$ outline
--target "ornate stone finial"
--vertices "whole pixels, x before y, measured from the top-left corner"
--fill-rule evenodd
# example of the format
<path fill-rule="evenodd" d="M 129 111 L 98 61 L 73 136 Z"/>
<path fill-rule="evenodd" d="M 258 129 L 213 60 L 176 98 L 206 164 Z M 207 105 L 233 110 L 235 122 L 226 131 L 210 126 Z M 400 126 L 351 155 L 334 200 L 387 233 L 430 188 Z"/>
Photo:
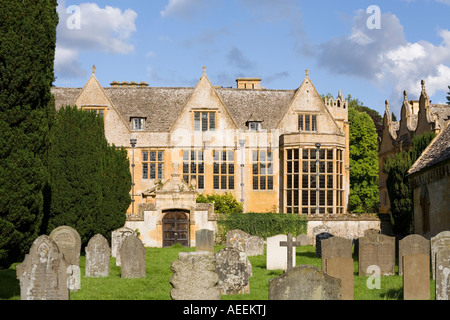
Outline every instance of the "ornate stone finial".
<path fill-rule="evenodd" d="M 205 76 L 206 72 L 206 66 L 201 67 L 203 68 L 203 73 Z"/>
<path fill-rule="evenodd" d="M 306 77 L 309 77 L 309 70 L 307 69 L 306 68 L 305 73 Z"/>
<path fill-rule="evenodd" d="M 92 70 L 92 74 L 95 74 L 96 68 L 95 64 L 94 66 L 93 64 Z"/>
<path fill-rule="evenodd" d="M 342 99 L 342 93 L 340 88 L 338 91 L 338 97 L 341 97 Z"/>
<path fill-rule="evenodd" d="M 407 101 L 407 92 L 405 89 L 403 93 L 404 97 L 404 101 Z"/>
<path fill-rule="evenodd" d="M 385 100 L 385 105 L 386 111 L 389 111 L 389 104 L 388 100 Z"/>
<path fill-rule="evenodd" d="M 421 80 L 422 92 L 425 92 L 426 88 L 425 87 L 425 80 L 421 79 L 423 80 Z"/>

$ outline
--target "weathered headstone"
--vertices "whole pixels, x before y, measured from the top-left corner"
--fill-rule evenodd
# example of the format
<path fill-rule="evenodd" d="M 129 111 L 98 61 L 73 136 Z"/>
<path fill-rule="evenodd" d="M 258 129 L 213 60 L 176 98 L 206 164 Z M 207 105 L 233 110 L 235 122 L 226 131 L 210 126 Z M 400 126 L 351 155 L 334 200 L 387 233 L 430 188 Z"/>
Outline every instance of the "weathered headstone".
<path fill-rule="evenodd" d="M 436 294 L 436 300 L 450 300 L 450 246 L 437 250 L 436 257 L 436 286 L 435 290 Z"/>
<path fill-rule="evenodd" d="M 330 238 L 334 236 L 330 233 L 326 232 L 322 232 L 322 233 L 317 234 L 315 238 L 315 245 L 316 249 L 315 254 L 316 252 L 316 257 L 320 258 L 322 256 L 321 251 L 321 243 L 322 241 Z"/>
<path fill-rule="evenodd" d="M 73 228 L 69 226 L 59 226 L 50 233 L 49 237 L 55 241 L 58 246 L 60 252 L 63 253 L 64 257 L 69 264 L 79 266 L 80 262 L 81 242 L 81 238 L 78 232 Z"/>
<path fill-rule="evenodd" d="M 207 252 L 197 251 L 199 252 L 179 252 L 178 259 L 172 262 L 171 267 L 173 274 L 170 280 L 172 287 L 170 294 L 173 300 L 221 300 L 220 288 L 218 287 L 219 277 L 215 271 L 216 269 L 216 262 L 213 255 Z"/>
<path fill-rule="evenodd" d="M 313 245 L 316 246 L 316 236 L 321 233 L 332 233 L 331 231 L 331 227 L 327 225 L 322 224 L 313 228 Z"/>
<path fill-rule="evenodd" d="M 136 232 L 131 229 L 127 227 L 122 227 L 112 232 L 111 239 L 111 255 L 116 258 L 116 266 L 120 266 L 121 264 L 120 253 L 120 249 L 123 242 L 128 236 L 132 235 L 136 235 Z"/>
<path fill-rule="evenodd" d="M 297 236 L 296 237 L 296 242 L 299 243 L 300 246 L 304 246 L 311 245 L 311 241 L 309 237 L 305 234 L 301 234 Z"/>
<path fill-rule="evenodd" d="M 403 256 L 405 255 L 420 254 L 424 254 L 430 256 L 430 241 L 422 236 L 417 234 L 412 234 L 405 237 L 399 241 L 399 253 L 398 262 L 399 266 L 398 271 L 399 269 L 399 275 L 403 275 Z"/>
<path fill-rule="evenodd" d="M 365 237 L 359 238 L 359 275 L 362 276 L 371 275 L 367 271 L 368 267 L 375 265 L 380 268 L 380 275 L 395 275 L 395 238 L 380 234 L 372 234 Z"/>
<path fill-rule="evenodd" d="M 121 247 L 119 251 L 121 258 L 121 278 L 145 278 L 146 274 L 145 266 L 145 262 L 146 250 L 141 240 L 134 235 L 132 235 L 127 237 L 123 242 Z"/>
<path fill-rule="evenodd" d="M 21 300 L 69 300 L 70 293 L 67 282 L 71 275 L 69 270 L 70 264 L 65 260 L 56 243 L 49 236 L 43 235 L 34 240 L 29 252 L 22 263 L 16 267 L 16 275 L 20 282 L 20 292 Z"/>
<path fill-rule="evenodd" d="M 443 231 L 438 234 L 434 237 L 431 238 L 431 253 L 432 267 L 432 271 L 433 279 L 435 279 L 435 273 L 436 269 L 435 258 L 437 252 L 441 249 L 445 248 L 450 245 L 450 231 Z"/>
<path fill-rule="evenodd" d="M 295 256 L 296 249 L 294 248 L 301 245 L 300 244 L 299 242 L 293 240 L 293 238 L 292 234 L 288 234 L 287 239 L 286 241 L 282 241 L 280 242 L 280 246 L 285 247 L 287 247 L 287 270 L 291 269 L 295 264 L 296 257 Z M 292 257 L 292 254 L 294 254 L 294 257 Z"/>
<path fill-rule="evenodd" d="M 100 234 L 96 234 L 89 240 L 88 244 L 85 249 L 86 256 L 85 275 L 87 277 L 106 277 L 109 275 L 110 267 L 110 253 L 111 251 L 107 240 L 104 236 Z"/>
<path fill-rule="evenodd" d="M 352 257 L 347 257 L 338 256 L 334 257 L 326 258 L 325 262 L 326 272 L 328 275 L 341 280 L 341 288 L 342 300 L 354 300 L 354 265 Z"/>
<path fill-rule="evenodd" d="M 196 251 L 204 251 L 214 253 L 214 231 L 207 229 L 196 230 L 195 235 L 196 247 Z"/>
<path fill-rule="evenodd" d="M 278 236 L 268 237 L 266 240 L 267 244 L 266 265 L 267 270 L 276 270 L 280 269 L 283 270 L 287 270 L 288 265 L 287 260 L 287 247 L 280 246 L 280 242 L 287 241 L 287 235 L 276 235 Z M 295 251 L 295 247 L 292 247 L 292 266 L 295 266 L 295 259 L 296 258 Z"/>
<path fill-rule="evenodd" d="M 307 265 L 299 265 L 282 274 L 280 277 L 269 280 L 269 300 L 341 300 L 341 280 L 330 276 L 316 267 Z"/>
<path fill-rule="evenodd" d="M 218 287 L 220 288 L 222 294 L 226 295 L 229 294 L 250 294 L 249 279 L 252 275 L 252 267 L 247 257 L 246 253 L 234 248 L 228 247 L 219 251 L 215 254 L 216 266 L 216 272 L 219 277 Z"/>
<path fill-rule="evenodd" d="M 321 248 L 322 266 L 322 270 L 328 274 L 326 260 L 330 258 L 337 257 L 341 257 L 352 258 L 352 240 L 340 237 L 331 237 L 321 241 Z"/>
<path fill-rule="evenodd" d="M 59 250 L 63 255 L 65 259 L 72 267 L 70 268 L 72 275 L 69 280 L 69 289 L 72 291 L 78 291 L 81 287 L 81 273 L 79 269 L 80 254 L 81 248 L 81 238 L 78 232 L 73 228 L 69 226 L 59 226 L 52 231 L 49 236 L 52 240 L 53 239 L 58 246 Z"/>
<path fill-rule="evenodd" d="M 262 255 L 264 254 L 264 240 L 262 237 L 256 236 L 251 236 L 247 239 L 246 250 L 247 256 L 251 256 Z"/>
<path fill-rule="evenodd" d="M 404 300 L 430 300 L 430 258 L 429 254 L 409 254 L 402 256 L 403 264 L 402 262 L 403 270 L 403 292 Z"/>
<path fill-rule="evenodd" d="M 247 233 L 243 231 L 238 229 L 233 229 L 235 230 L 229 230 L 226 234 L 226 246 L 235 248 L 241 251 L 246 251 L 246 246 L 247 240 L 250 235 Z"/>

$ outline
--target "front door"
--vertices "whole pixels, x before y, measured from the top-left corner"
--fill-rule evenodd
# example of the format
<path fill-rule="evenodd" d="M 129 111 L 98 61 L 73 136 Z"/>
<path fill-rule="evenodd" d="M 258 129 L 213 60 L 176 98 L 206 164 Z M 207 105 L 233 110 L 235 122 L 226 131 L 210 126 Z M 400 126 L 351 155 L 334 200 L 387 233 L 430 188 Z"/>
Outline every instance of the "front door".
<path fill-rule="evenodd" d="M 189 245 L 189 220 L 185 212 L 179 211 L 170 211 L 165 214 L 163 221 L 163 247 L 168 247 L 179 243 L 187 248 Z"/>

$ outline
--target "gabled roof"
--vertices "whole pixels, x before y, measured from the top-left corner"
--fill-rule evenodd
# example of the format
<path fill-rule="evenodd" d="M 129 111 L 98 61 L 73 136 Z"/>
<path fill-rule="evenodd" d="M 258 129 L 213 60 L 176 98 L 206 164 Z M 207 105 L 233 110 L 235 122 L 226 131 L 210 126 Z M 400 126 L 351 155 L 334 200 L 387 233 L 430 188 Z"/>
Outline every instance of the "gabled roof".
<path fill-rule="evenodd" d="M 450 122 L 448 122 L 445 127 L 432 141 L 408 171 L 408 176 L 418 172 L 448 160 L 450 160 Z"/>

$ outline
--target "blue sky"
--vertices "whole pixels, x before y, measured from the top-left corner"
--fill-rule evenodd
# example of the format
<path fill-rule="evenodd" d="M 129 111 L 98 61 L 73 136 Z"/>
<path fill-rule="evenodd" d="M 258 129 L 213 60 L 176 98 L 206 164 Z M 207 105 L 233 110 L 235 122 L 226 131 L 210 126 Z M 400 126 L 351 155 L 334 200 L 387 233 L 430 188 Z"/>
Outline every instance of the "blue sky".
<path fill-rule="evenodd" d="M 147 81 L 152 87 L 194 87 L 201 75 L 203 66 L 207 66 L 207 75 L 213 84 L 228 87 L 236 87 L 235 79 L 239 77 L 260 77 L 266 89 L 297 89 L 305 77 L 305 69 L 309 69 L 309 75 L 320 94 L 330 93 L 336 96 L 340 88 L 344 96 L 350 95 L 384 115 L 384 100 L 389 101 L 391 111 L 399 115 L 404 90 L 408 91 L 408 99 L 418 99 L 421 90 L 420 81 L 425 80 L 428 93 L 433 103 L 445 103 L 450 79 L 450 0 L 397 0 L 393 1 L 337 0 L 176 0 L 84 1 L 58 0 L 59 19 L 55 65 L 56 87 L 82 87 L 90 76 L 92 65 L 96 66 L 96 75 L 102 85 L 107 86 L 113 81 Z M 371 6 L 380 9 L 379 13 L 367 9 Z"/>

